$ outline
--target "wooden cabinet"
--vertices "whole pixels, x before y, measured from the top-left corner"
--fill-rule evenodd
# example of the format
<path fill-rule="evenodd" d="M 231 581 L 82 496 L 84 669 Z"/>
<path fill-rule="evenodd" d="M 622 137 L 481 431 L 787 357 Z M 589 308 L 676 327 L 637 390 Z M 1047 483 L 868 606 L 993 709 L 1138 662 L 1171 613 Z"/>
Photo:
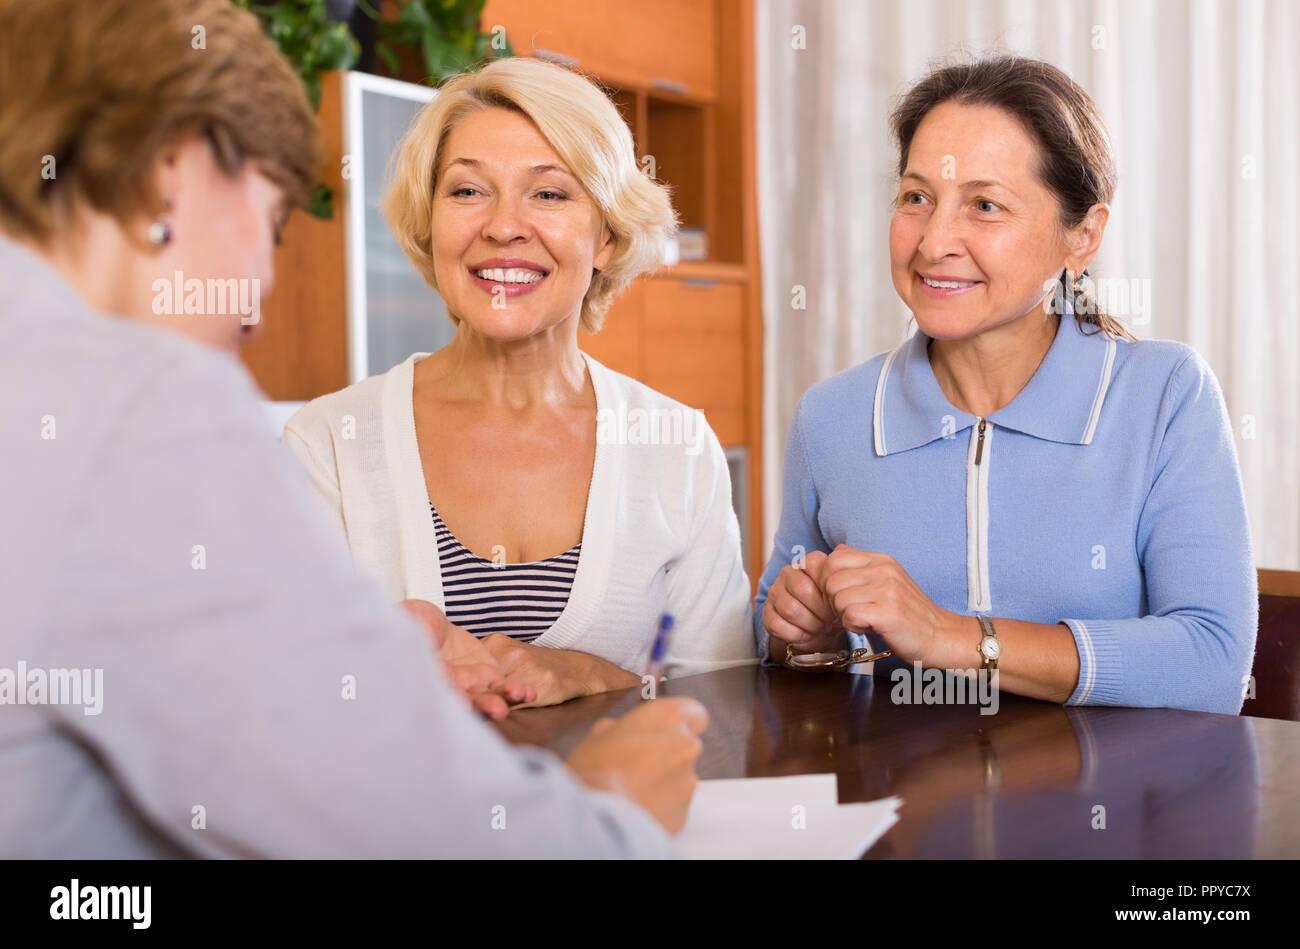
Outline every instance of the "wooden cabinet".
<path fill-rule="evenodd" d="M 705 0 L 560 0 L 488 0 L 480 20 L 486 32 L 503 26 L 515 52 L 521 54 L 554 60 L 623 87 L 673 92 L 707 100 L 717 95 L 715 40 L 716 22 L 714 4 Z"/>
<path fill-rule="evenodd" d="M 746 340 L 742 285 L 697 279 L 651 279 L 640 285 L 646 315 L 644 327 L 644 382 L 655 389 L 703 412 L 723 445 L 743 445 L 746 441 L 746 424 L 744 346 Z"/>
<path fill-rule="evenodd" d="M 531 55 L 580 68 L 585 72 L 593 72 L 608 54 L 603 52 L 611 32 L 610 22 L 615 5 L 607 3 L 539 2 L 535 0 L 488 0 L 480 20 L 482 31 L 492 33 L 503 27 L 516 55 Z"/>
<path fill-rule="evenodd" d="M 654 0 L 635 2 L 612 0 L 610 58 L 616 59 L 631 81 L 646 89 L 673 92 L 711 101 L 717 94 L 717 56 L 715 47 L 717 23 L 715 4 L 704 0 Z"/>
<path fill-rule="evenodd" d="M 608 367 L 643 381 L 652 388 L 702 412 L 724 446 L 743 446 L 747 441 L 747 419 L 745 345 L 748 337 L 744 303 L 745 287 L 740 283 L 700 278 L 661 277 L 637 281 L 614 303 L 599 334 L 580 333 L 580 347 Z"/>
<path fill-rule="evenodd" d="M 579 333 L 579 347 L 609 368 L 637 379 L 644 379 L 644 351 L 642 282 L 636 282 L 618 297 L 608 312 L 601 330 L 595 334 Z"/>

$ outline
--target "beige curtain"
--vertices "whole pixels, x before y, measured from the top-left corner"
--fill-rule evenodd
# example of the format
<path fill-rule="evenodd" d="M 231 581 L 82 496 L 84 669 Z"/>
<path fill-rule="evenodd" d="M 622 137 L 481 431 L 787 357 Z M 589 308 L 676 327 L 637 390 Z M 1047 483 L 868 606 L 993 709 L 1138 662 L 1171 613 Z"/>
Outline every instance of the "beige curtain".
<path fill-rule="evenodd" d="M 758 152 L 765 325 L 765 533 L 769 538 L 779 516 L 781 460 L 789 421 L 800 395 L 813 383 L 895 345 L 909 332 L 908 314 L 894 293 L 888 271 L 887 227 L 895 186 L 887 119 L 892 99 L 923 74 L 929 61 L 963 52 L 1007 51 L 1044 58 L 1066 71 L 1094 96 L 1107 120 L 1117 153 L 1120 183 L 1102 250 L 1092 270 L 1116 292 L 1127 287 L 1149 299 L 1143 314 L 1134 295 L 1127 324 L 1138 337 L 1179 339 L 1195 347 L 1214 367 L 1235 425 L 1258 566 L 1300 570 L 1300 156 L 1300 4 L 1287 0 L 963 0 L 757 0 Z"/>

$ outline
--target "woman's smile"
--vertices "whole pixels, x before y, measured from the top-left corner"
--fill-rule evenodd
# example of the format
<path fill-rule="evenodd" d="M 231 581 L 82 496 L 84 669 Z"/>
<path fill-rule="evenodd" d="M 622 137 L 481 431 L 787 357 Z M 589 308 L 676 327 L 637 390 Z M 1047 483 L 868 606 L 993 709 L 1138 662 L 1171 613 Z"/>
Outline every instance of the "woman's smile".
<path fill-rule="evenodd" d="M 915 276 L 921 292 L 930 297 L 937 298 L 947 298 L 961 296 L 981 285 L 982 281 L 967 280 L 961 278 L 919 273 Z"/>
<path fill-rule="evenodd" d="M 493 258 L 469 265 L 472 282 L 485 292 L 497 296 L 516 297 L 533 292 L 540 287 L 550 273 L 548 269 L 526 260 L 511 258 Z"/>

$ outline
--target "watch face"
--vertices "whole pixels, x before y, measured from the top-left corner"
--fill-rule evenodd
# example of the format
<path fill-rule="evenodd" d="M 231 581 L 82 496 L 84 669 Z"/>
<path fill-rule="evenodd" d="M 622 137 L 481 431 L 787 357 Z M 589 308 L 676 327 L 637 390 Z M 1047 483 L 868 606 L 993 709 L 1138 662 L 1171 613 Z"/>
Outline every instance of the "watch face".
<path fill-rule="evenodd" d="M 981 641 L 981 651 L 984 656 L 989 659 L 997 659 L 1000 654 L 1000 643 L 992 637 L 988 637 Z"/>

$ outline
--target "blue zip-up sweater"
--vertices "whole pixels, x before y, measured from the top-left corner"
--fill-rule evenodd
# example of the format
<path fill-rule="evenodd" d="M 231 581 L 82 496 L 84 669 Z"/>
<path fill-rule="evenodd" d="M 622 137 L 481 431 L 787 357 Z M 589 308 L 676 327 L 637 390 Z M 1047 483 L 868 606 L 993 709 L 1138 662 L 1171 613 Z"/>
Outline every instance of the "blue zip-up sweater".
<path fill-rule="evenodd" d="M 813 386 L 800 401 L 789 433 L 783 475 L 783 508 L 772 555 L 759 585 L 754 621 L 761 655 L 767 656 L 761 608 L 781 568 L 809 550 L 831 551 L 839 544 L 892 555 L 936 605 L 957 612 L 1069 626 L 1078 650 L 1081 674 L 1068 704 L 1177 707 L 1226 713 L 1239 713 L 1252 662 L 1258 615 L 1257 579 L 1232 429 L 1214 372 L 1191 347 L 1174 341 L 1116 341 L 1090 325 L 1085 334 L 1068 311 L 1047 354 L 1032 379 L 1011 403 L 982 419 L 969 415 L 947 401 L 929 365 L 927 337 L 919 329 L 899 347 Z"/>

